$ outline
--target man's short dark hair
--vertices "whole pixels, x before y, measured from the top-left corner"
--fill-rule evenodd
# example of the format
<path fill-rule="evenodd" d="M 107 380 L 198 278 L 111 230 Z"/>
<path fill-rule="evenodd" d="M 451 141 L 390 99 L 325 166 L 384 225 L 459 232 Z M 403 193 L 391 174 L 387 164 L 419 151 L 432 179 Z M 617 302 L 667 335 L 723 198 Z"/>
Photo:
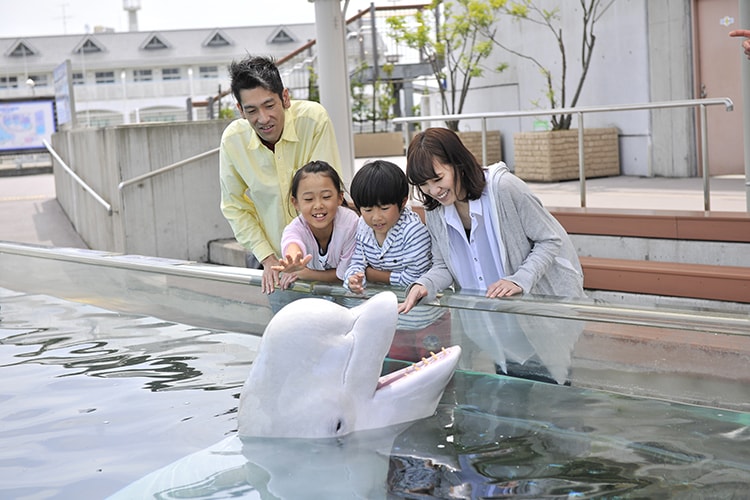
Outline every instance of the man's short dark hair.
<path fill-rule="evenodd" d="M 228 67 L 230 78 L 230 88 L 237 102 L 241 102 L 240 95 L 240 91 L 244 89 L 254 89 L 260 87 L 265 89 L 278 95 L 283 103 L 283 94 L 284 86 L 280 74 L 273 58 L 261 56 L 249 56 L 239 61 L 232 61 Z"/>
<path fill-rule="evenodd" d="M 405 173 L 400 167 L 391 162 L 383 160 L 376 160 L 365 164 L 357 171 L 351 183 L 350 194 L 357 210 L 363 207 L 370 207 L 394 204 L 403 208 L 404 199 L 408 197 L 409 187 Z"/>

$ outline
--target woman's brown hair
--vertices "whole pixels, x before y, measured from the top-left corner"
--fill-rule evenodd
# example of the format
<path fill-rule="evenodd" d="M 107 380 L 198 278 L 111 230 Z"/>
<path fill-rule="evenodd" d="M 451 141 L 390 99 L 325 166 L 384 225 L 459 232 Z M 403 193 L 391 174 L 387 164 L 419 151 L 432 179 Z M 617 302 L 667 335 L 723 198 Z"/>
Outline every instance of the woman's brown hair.
<path fill-rule="evenodd" d="M 406 173 L 409 183 L 416 187 L 417 198 L 422 202 L 426 210 L 433 210 L 440 204 L 437 200 L 421 191 L 419 186 L 429 180 L 437 178 L 434 168 L 434 159 L 453 168 L 455 181 L 460 180 L 462 186 L 466 191 L 468 200 L 479 199 L 486 185 L 484 171 L 475 157 L 464 145 L 456 133 L 446 128 L 436 128 L 427 129 L 415 135 L 407 150 L 407 158 Z"/>

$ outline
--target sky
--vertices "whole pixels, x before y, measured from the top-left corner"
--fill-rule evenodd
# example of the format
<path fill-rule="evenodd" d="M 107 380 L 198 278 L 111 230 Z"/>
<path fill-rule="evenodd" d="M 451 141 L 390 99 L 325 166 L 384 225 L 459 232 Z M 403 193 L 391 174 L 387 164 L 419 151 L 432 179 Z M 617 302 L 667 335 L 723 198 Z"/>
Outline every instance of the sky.
<path fill-rule="evenodd" d="M 140 0 L 141 7 L 138 11 L 138 31 L 154 31 L 161 30 L 306 23 L 315 22 L 315 6 L 307 0 Z M 0 0 L 0 38 L 49 35 L 93 33 L 95 26 L 113 28 L 119 32 L 128 31 L 128 16 L 123 7 L 123 0 Z M 358 11 L 369 7 L 371 0 L 349 0 L 346 17 L 350 17 Z M 389 6 L 409 3 L 401 0 L 373 0 L 377 6 Z M 345 6 L 345 0 L 341 0 L 341 8 Z M 411 3 L 428 3 L 424 0 Z"/>

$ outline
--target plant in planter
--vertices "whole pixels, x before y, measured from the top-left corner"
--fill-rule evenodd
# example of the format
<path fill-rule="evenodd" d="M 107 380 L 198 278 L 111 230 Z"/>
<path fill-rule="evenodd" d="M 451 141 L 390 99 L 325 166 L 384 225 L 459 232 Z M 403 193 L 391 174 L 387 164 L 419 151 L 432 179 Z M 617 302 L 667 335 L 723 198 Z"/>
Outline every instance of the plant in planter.
<path fill-rule="evenodd" d="M 404 16 L 392 16 L 387 19 L 389 34 L 394 40 L 420 52 L 430 64 L 437 83 L 443 114 L 461 114 L 473 78 L 481 76 L 485 69 L 481 63 L 491 55 L 494 43 L 486 38 L 488 34 L 494 36 L 494 28 L 501 8 L 506 4 L 506 0 L 459 0 L 453 1 L 433 0 L 428 9 L 418 10 L 412 21 Z M 458 131 L 459 120 L 448 120 L 445 125 L 452 130 Z M 500 71 L 505 70 L 506 65 L 502 65 L 494 69 Z"/>
<path fill-rule="evenodd" d="M 576 106 L 582 94 L 584 84 L 590 68 L 596 40 L 595 29 L 597 23 L 616 0 L 580 0 L 580 45 L 574 48 L 580 55 L 580 71 L 576 80 L 569 75 L 568 50 L 560 17 L 560 5 L 550 10 L 540 7 L 540 1 L 524 0 L 504 4 L 502 11 L 519 22 L 526 22 L 552 34 L 559 57 L 559 73 L 556 78 L 550 65 L 543 64 L 537 56 L 517 51 L 499 39 L 494 32 L 484 29 L 483 33 L 493 44 L 514 55 L 533 64 L 539 69 L 545 80 L 545 97 L 551 110 Z M 561 113 L 551 115 L 551 133 L 521 132 L 514 137 L 516 175 L 527 180 L 553 181 L 579 178 L 577 143 L 577 130 L 570 130 L 573 115 Z M 618 136 L 616 129 L 598 129 L 584 131 L 584 149 L 587 157 L 596 161 L 587 163 L 586 176 L 619 175 L 619 159 Z M 568 91 L 571 81 L 575 84 L 571 98 Z M 565 7 L 570 11 L 570 6 L 566 2 Z"/>

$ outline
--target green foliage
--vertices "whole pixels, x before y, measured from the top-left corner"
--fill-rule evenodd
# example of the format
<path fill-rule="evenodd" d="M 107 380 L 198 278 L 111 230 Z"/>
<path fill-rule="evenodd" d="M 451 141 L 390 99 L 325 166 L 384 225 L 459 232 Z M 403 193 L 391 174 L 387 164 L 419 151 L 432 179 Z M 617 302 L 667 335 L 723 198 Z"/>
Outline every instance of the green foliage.
<path fill-rule="evenodd" d="M 500 41 L 494 32 L 483 28 L 483 34 L 497 46 L 536 65 L 545 80 L 544 95 L 552 109 L 575 107 L 581 95 L 584 83 L 591 63 L 596 37 L 594 32 L 596 23 L 616 0 L 580 0 L 581 17 L 580 47 L 574 48 L 581 56 L 581 71 L 573 92 L 572 98 L 568 101 L 567 70 L 567 49 L 559 15 L 563 0 L 557 0 L 560 5 L 551 10 L 543 9 L 534 0 L 522 0 L 505 3 L 502 8 L 502 12 L 518 21 L 536 25 L 551 32 L 555 40 L 560 59 L 560 73 L 556 79 L 551 70 L 543 64 L 533 55 L 519 52 L 509 47 L 507 43 Z M 571 128 L 572 114 L 559 114 L 551 116 L 552 130 L 565 130 Z M 566 6 L 570 6 L 570 0 L 567 1 Z"/>
<path fill-rule="evenodd" d="M 222 119 L 233 119 L 237 117 L 237 115 L 235 111 L 235 108 L 229 107 L 222 107 L 219 111 L 219 118 Z"/>
<path fill-rule="evenodd" d="M 472 79 L 483 75 L 485 69 L 481 63 L 491 55 L 494 45 L 489 35 L 495 36 L 494 27 L 500 10 L 506 6 L 507 0 L 455 0 L 451 1 L 433 0 L 429 9 L 419 10 L 414 17 L 414 22 L 409 22 L 405 16 L 392 16 L 387 19 L 390 35 L 397 42 L 420 51 L 430 64 L 438 84 L 443 114 L 458 114 L 462 112 Z M 458 120 L 450 120 L 445 124 L 453 130 L 458 130 Z M 442 23 L 439 22 L 442 14 Z"/>
<path fill-rule="evenodd" d="M 388 131 L 389 123 L 394 117 L 393 107 L 396 102 L 396 96 L 394 86 L 390 78 L 394 69 L 393 64 L 385 64 L 381 68 L 386 77 L 386 81 L 379 79 L 373 83 L 364 83 L 362 75 L 368 68 L 368 64 L 364 62 L 354 70 L 350 79 L 350 88 L 352 100 L 352 121 L 362 127 L 363 123 L 371 122 L 371 132 L 378 132 L 377 127 L 380 122 L 383 126 L 383 131 Z"/>

